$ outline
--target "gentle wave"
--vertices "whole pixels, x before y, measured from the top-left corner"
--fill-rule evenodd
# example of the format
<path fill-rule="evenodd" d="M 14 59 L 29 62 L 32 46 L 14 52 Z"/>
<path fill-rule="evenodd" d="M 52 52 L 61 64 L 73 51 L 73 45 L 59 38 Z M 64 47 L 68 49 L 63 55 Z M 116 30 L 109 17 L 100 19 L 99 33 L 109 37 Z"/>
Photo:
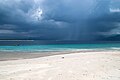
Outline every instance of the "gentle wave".
<path fill-rule="evenodd" d="M 45 49 L 47 50 L 40 50 L 38 49 L 34 50 L 36 49 L 32 50 L 7 50 L 3 49 L 5 50 L 0 50 L 0 52 L 55 52 L 68 51 L 94 51 L 101 50 L 99 51 L 106 50 L 120 50 L 120 48 L 113 47 L 111 48 L 101 48 L 97 49 L 99 48 L 93 49 L 76 49 L 68 48 L 64 49 L 66 48 L 62 49 L 50 49 L 52 50 L 48 49 L 49 50 Z"/>
<path fill-rule="evenodd" d="M 120 50 L 120 44 L 70 44 L 66 45 L 62 44 L 64 45 L 39 45 L 25 46 L 0 46 L 0 52 L 48 52 L 63 51 L 81 51 L 96 50 Z"/>
<path fill-rule="evenodd" d="M 118 50 L 120 50 L 120 48 L 116 47 L 111 47 L 111 49 Z"/>

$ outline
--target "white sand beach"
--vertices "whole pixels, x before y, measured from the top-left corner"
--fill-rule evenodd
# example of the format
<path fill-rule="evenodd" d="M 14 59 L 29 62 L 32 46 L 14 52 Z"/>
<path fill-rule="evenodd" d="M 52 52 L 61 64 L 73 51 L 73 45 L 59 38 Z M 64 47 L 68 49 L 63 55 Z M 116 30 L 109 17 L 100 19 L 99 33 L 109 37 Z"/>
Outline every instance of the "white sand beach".
<path fill-rule="evenodd" d="M 14 60 L 4 61 L 0 61 L 0 80 L 120 80 L 120 51 L 102 51 L 100 52 L 85 52 L 87 53 L 82 52 L 70 54 L 66 54 L 49 56 L 37 58 L 28 59 Z"/>

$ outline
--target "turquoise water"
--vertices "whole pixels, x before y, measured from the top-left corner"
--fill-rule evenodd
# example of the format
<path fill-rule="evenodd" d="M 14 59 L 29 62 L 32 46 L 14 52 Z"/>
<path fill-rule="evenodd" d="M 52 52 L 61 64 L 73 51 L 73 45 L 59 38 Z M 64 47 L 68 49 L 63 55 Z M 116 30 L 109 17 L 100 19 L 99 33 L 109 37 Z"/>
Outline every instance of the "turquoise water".
<path fill-rule="evenodd" d="M 0 46 L 0 51 L 3 52 L 1 51 L 8 52 L 13 52 L 11 51 L 16 52 L 39 52 L 54 51 L 58 51 L 73 50 L 83 50 L 98 49 L 109 49 L 113 50 L 111 49 L 120 50 L 120 43 L 115 43 L 113 44 L 60 44 L 56 45 L 58 44 L 52 45 L 37 45 L 23 46 Z"/>

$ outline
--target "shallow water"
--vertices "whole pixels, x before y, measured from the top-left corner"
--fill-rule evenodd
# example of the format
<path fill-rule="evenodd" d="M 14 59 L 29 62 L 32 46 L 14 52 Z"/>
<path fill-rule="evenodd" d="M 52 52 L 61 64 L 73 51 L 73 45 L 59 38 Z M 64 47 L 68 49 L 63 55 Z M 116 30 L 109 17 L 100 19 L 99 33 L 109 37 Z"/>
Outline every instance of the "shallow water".
<path fill-rule="evenodd" d="M 110 44 L 106 43 L 104 44 L 56 44 L 52 45 L 54 44 L 50 45 L 31 45 L 27 46 L 29 45 L 24 46 L 26 45 L 22 46 L 0 46 L 0 52 L 48 52 L 63 51 L 68 51 L 72 50 L 70 51 L 75 50 L 92 50 L 93 49 L 94 50 L 99 49 L 103 49 L 116 50 L 120 50 L 120 43 L 112 43 Z"/>

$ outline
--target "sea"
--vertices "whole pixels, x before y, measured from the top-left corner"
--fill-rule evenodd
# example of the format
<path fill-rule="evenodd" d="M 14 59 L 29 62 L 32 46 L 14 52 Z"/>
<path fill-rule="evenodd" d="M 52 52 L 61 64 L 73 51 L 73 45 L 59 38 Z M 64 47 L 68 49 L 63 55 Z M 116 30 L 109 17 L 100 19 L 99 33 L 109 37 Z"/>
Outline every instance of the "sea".
<path fill-rule="evenodd" d="M 120 43 L 98 43 L 100 44 L 95 43 L 93 44 L 52 44 L 38 45 L 11 45 L 7 46 L 6 44 L 6 46 L 2 45 L 0 47 L 0 52 L 24 52 L 28 53 L 33 52 L 53 52 L 68 51 L 82 51 L 97 50 L 120 50 Z"/>

